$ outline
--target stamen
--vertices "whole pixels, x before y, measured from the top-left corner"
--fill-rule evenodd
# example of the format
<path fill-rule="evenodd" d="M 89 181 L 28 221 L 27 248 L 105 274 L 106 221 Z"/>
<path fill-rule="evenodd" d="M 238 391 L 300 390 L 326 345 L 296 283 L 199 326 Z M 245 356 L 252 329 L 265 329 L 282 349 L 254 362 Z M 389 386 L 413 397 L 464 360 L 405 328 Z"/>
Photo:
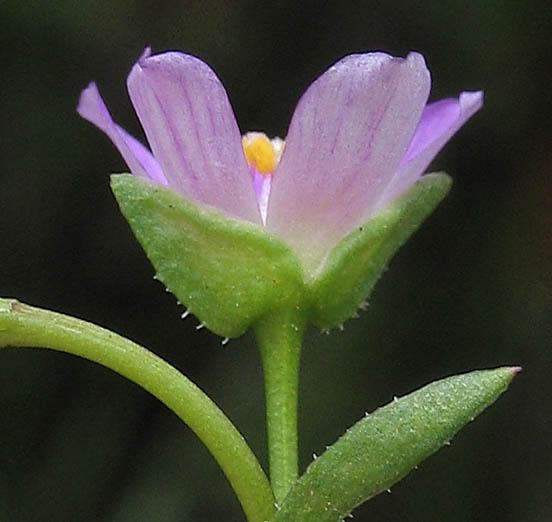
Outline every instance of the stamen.
<path fill-rule="evenodd" d="M 270 175 L 273 173 L 276 166 L 276 152 L 272 143 L 264 133 L 251 132 L 242 137 L 242 143 L 247 161 L 249 166 L 255 168 L 258 173 L 265 175 Z"/>
<path fill-rule="evenodd" d="M 271 140 L 263 133 L 257 132 L 249 132 L 242 137 L 242 144 L 248 165 L 251 172 L 255 192 L 263 224 L 266 224 L 267 213 L 273 174 L 280 160 L 285 144 L 283 140 L 279 138 L 275 138 Z"/>

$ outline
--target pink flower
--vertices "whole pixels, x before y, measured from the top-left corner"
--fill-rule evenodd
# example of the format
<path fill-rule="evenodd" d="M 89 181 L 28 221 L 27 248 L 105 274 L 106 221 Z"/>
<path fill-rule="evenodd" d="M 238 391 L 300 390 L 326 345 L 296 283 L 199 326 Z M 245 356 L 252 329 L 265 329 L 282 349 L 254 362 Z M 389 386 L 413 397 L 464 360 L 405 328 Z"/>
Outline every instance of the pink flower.
<path fill-rule="evenodd" d="M 341 239 L 410 187 L 423 173 L 433 158 L 450 138 L 482 105 L 482 92 L 464 92 L 457 98 L 449 98 L 426 105 L 430 89 L 430 75 L 422 55 L 412 52 L 404 60 L 381 53 L 356 54 L 345 57 L 330 68 L 308 88 L 295 109 L 285 141 L 269 140 L 263 135 L 249 133 L 242 138 L 225 89 L 213 71 L 200 59 L 178 52 L 168 52 L 152 56 L 147 48 L 131 71 L 127 82 L 129 94 L 150 146 L 151 152 L 113 121 L 93 82 L 82 92 L 78 107 L 79 114 L 96 125 L 108 135 L 121 153 L 132 173 L 169 187 L 185 198 L 214 208 L 228 216 L 258 224 L 287 243 L 301 259 L 306 276 L 312 277 L 326 256 Z"/>

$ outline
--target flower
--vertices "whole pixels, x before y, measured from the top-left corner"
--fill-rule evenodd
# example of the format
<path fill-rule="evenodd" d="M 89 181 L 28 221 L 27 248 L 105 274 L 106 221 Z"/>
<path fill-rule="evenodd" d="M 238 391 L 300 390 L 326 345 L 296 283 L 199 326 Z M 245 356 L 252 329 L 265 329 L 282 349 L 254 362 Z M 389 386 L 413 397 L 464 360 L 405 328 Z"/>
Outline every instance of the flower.
<path fill-rule="evenodd" d="M 224 87 L 213 71 L 198 58 L 179 52 L 170 52 L 154 55 L 147 48 L 131 71 L 127 82 L 129 94 L 150 146 L 151 151 L 113 122 L 94 82 L 82 92 L 78 107 L 79 114 L 103 130 L 117 147 L 133 174 L 167 186 L 185 198 L 216 209 L 227 216 L 257 224 L 289 245 L 301 261 L 306 280 L 313 277 L 329 253 L 342 239 L 404 192 L 422 175 L 432 159 L 457 130 L 482 106 L 482 92 L 464 92 L 458 97 L 427 104 L 430 88 L 430 76 L 423 57 L 414 51 L 403 59 L 379 52 L 349 55 L 332 66 L 309 87 L 296 106 L 285 141 L 270 140 L 262 133 L 249 133 L 242 137 Z"/>

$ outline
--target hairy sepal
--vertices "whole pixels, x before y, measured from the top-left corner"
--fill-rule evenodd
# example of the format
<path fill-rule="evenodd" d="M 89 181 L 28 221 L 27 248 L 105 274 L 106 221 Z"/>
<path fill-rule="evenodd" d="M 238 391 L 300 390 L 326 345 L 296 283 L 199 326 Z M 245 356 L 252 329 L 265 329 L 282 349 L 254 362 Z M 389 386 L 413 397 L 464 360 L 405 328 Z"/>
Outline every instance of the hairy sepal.
<path fill-rule="evenodd" d="M 275 307 L 290 306 L 297 302 L 303 287 L 302 271 L 297 257 L 284 243 L 265 232 L 260 226 L 227 217 L 213 209 L 184 199 L 173 191 L 129 174 L 120 174 L 111 176 L 111 186 L 123 214 L 154 267 L 158 278 L 177 298 L 182 304 L 213 332 L 223 337 L 236 337 L 244 333 L 251 324 Z"/>
<path fill-rule="evenodd" d="M 367 298 L 392 257 L 402 244 L 410 237 L 448 192 L 451 185 L 451 179 L 444 173 L 426 174 L 419 180 L 404 194 L 383 209 L 379 213 L 347 235 L 330 253 L 323 266 L 308 287 L 311 306 L 310 318 L 311 322 L 323 329 L 331 329 L 342 325 L 344 321 L 354 316 Z"/>

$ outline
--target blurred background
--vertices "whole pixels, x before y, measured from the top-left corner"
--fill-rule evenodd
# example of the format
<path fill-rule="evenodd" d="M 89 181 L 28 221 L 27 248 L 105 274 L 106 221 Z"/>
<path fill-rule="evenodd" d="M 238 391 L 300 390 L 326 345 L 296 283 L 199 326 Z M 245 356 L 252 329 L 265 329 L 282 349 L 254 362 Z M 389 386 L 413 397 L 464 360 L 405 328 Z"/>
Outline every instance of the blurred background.
<path fill-rule="evenodd" d="M 257 130 L 284 137 L 294 106 L 310 82 L 345 54 L 376 49 L 403 56 L 411 49 L 423 52 L 433 75 L 432 101 L 466 90 L 485 89 L 485 107 L 457 135 L 435 161 L 432 170 L 446 170 L 455 180 L 451 193 L 393 261 L 371 297 L 369 309 L 329 336 L 309 329 L 302 362 L 300 425 L 302 469 L 364 413 L 438 378 L 479 368 L 518 363 L 525 368 L 508 393 L 442 450 L 392 489 L 354 511 L 356 520 L 373 522 L 466 521 L 552 521 L 552 355 L 550 319 L 552 310 L 552 102 L 550 95 L 552 52 L 552 17 L 547 1 L 347 1 L 145 1 L 1 0 L 0 170 L 0 294 L 95 322 L 145 345 L 175 365 L 211 395 L 241 430 L 266 468 L 263 389 L 259 358 L 250 334 L 221 347 L 220 339 L 205 330 L 195 332 L 196 319 L 181 320 L 174 298 L 152 279 L 154 272 L 120 214 L 108 185 L 108 173 L 126 170 L 122 159 L 104 135 L 75 114 L 79 91 L 95 79 L 116 121 L 137 136 L 143 136 L 125 91 L 126 74 L 147 44 L 156 52 L 177 48 L 199 56 L 212 66 L 226 86 L 242 131 Z M 17 522 L 105 521 L 110 522 L 244 521 L 237 499 L 214 461 L 187 427 L 145 392 L 106 369 L 75 357 L 45 350 L 5 348 L 0 354 L 0 521 Z"/>

